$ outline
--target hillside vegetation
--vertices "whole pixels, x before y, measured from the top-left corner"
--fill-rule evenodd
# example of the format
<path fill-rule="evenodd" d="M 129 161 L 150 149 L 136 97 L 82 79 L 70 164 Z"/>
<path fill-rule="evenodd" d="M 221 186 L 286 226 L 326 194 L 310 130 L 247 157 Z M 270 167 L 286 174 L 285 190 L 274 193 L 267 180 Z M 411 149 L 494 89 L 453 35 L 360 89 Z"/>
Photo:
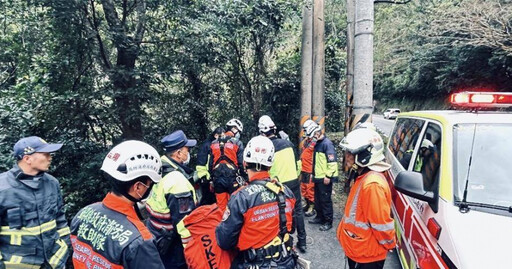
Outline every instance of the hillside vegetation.
<path fill-rule="evenodd" d="M 46 0 L 36 1 L 12 0 L 0 2 L 0 166 L 4 172 L 13 165 L 12 146 L 21 136 L 38 135 L 52 142 L 66 143 L 63 149 L 55 155 L 52 172 L 62 183 L 69 216 L 73 215 L 81 206 L 100 200 L 108 188 L 98 171 L 104 156 L 112 145 L 126 139 L 141 139 L 160 149 L 159 138 L 177 129 L 183 129 L 189 137 L 203 140 L 214 127 L 225 124 L 232 117 L 239 117 L 245 124 L 244 141 L 257 134 L 255 120 L 266 113 L 297 142 L 300 101 L 300 53 L 302 0 L 249 0 L 245 1 L 199 0 L 192 1 L 178 0 L 161 1 L 151 0 Z M 375 41 L 375 96 L 378 112 L 389 106 L 398 106 L 405 110 L 440 107 L 450 92 L 466 89 L 507 90 L 511 84 L 512 50 L 511 36 L 512 4 L 504 0 L 415 0 L 405 5 L 378 4 L 376 8 Z M 344 0 L 327 0 L 325 4 L 326 111 L 328 132 L 339 132 L 342 128 L 345 99 L 346 35 L 346 13 Z"/>

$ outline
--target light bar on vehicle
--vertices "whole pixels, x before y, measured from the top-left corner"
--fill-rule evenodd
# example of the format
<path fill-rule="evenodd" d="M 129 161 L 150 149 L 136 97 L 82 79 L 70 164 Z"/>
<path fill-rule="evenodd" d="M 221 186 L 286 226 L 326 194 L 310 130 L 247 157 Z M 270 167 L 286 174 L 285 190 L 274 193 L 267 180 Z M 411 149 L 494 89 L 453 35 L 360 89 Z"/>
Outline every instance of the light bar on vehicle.
<path fill-rule="evenodd" d="M 461 92 L 452 94 L 450 101 L 452 105 L 464 107 L 489 107 L 487 108 L 496 107 L 496 108 L 503 107 L 512 107 L 512 92 L 503 92 L 499 93 L 487 92 Z"/>

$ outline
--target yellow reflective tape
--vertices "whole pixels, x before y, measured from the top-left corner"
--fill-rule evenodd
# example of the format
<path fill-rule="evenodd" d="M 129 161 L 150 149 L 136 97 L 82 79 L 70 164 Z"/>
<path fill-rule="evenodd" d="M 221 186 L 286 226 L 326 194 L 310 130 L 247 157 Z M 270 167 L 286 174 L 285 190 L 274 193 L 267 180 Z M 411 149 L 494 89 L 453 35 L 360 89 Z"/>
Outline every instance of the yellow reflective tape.
<path fill-rule="evenodd" d="M 4 226 L 0 227 L 0 235 L 22 235 L 20 236 L 27 235 L 38 235 L 45 232 L 53 229 L 56 228 L 56 221 L 52 220 L 41 225 L 27 228 L 28 227 L 23 227 L 19 230 L 15 229 L 10 229 L 10 227 L 8 226 Z"/>
<path fill-rule="evenodd" d="M 400 255 L 399 255 L 402 261 L 401 265 L 402 264 L 405 268 L 403 269 L 409 269 L 409 267 L 407 263 L 407 261 L 405 257 L 404 253 L 402 249 L 400 249 Z"/>
<path fill-rule="evenodd" d="M 58 233 L 61 237 L 66 235 L 70 234 L 70 229 L 69 227 L 65 227 L 63 228 L 62 228 L 57 231 Z"/>
<path fill-rule="evenodd" d="M 59 263 L 67 252 L 68 248 L 68 246 L 64 241 L 60 239 L 61 240 L 57 240 L 57 244 L 61 246 L 60 247 L 58 251 L 52 256 L 49 262 L 51 266 L 55 268 Z"/>
<path fill-rule="evenodd" d="M 12 255 L 10 260 L 9 261 L 10 263 L 17 264 L 21 263 L 22 259 L 22 257 L 21 256 L 13 255 Z"/>
<path fill-rule="evenodd" d="M 14 235 L 11 235 L 11 237 L 10 244 L 13 245 L 21 245 L 22 240 L 22 236 L 18 234 Z"/>
<path fill-rule="evenodd" d="M 5 267 L 7 269 L 40 269 L 41 267 L 41 265 L 26 264 L 20 263 L 13 263 L 6 261 L 5 263 L 4 261 Z"/>
<path fill-rule="evenodd" d="M 184 221 L 183 219 L 177 224 L 176 229 L 177 227 L 177 231 L 181 238 L 187 238 L 191 237 L 191 234 L 189 230 L 185 227 Z M 184 242 L 182 241 L 183 246 L 185 247 L 188 242 Z"/>

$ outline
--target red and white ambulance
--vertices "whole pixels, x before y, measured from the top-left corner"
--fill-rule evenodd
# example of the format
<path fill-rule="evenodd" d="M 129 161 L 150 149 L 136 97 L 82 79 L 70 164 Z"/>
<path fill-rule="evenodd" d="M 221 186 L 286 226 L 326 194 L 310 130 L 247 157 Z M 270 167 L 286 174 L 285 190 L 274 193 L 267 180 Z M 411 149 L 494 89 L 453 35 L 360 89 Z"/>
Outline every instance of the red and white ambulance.
<path fill-rule="evenodd" d="M 512 93 L 496 93 L 462 92 L 451 96 L 452 106 L 458 106 L 457 110 L 407 112 L 398 115 L 386 149 L 386 158 L 392 165 L 387 177 L 392 190 L 393 207 L 392 211 L 395 219 L 398 255 L 404 268 L 512 268 L 512 111 Z"/>

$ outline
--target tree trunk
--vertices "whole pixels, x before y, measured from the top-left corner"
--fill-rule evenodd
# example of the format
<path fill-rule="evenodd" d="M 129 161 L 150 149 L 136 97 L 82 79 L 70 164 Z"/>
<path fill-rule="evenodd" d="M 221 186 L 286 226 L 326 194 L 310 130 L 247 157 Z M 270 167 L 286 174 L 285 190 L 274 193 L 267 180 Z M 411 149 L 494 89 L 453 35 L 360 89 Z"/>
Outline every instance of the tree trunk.
<path fill-rule="evenodd" d="M 111 67 L 110 73 L 114 88 L 114 98 L 118 117 L 121 124 L 122 139 L 143 139 L 142 122 L 141 98 L 143 98 L 145 93 L 144 89 L 138 89 L 134 71 L 140 48 L 140 43 L 144 34 L 145 16 L 145 0 L 138 1 L 134 10 L 130 11 L 123 9 L 122 20 L 119 17 L 113 0 L 102 0 L 103 10 L 111 32 L 112 40 L 117 50 L 117 61 L 115 66 Z M 128 27 L 127 22 L 124 18 L 128 17 L 128 12 L 136 12 L 136 18 L 134 22 L 135 30 L 129 34 L 127 32 Z"/>

